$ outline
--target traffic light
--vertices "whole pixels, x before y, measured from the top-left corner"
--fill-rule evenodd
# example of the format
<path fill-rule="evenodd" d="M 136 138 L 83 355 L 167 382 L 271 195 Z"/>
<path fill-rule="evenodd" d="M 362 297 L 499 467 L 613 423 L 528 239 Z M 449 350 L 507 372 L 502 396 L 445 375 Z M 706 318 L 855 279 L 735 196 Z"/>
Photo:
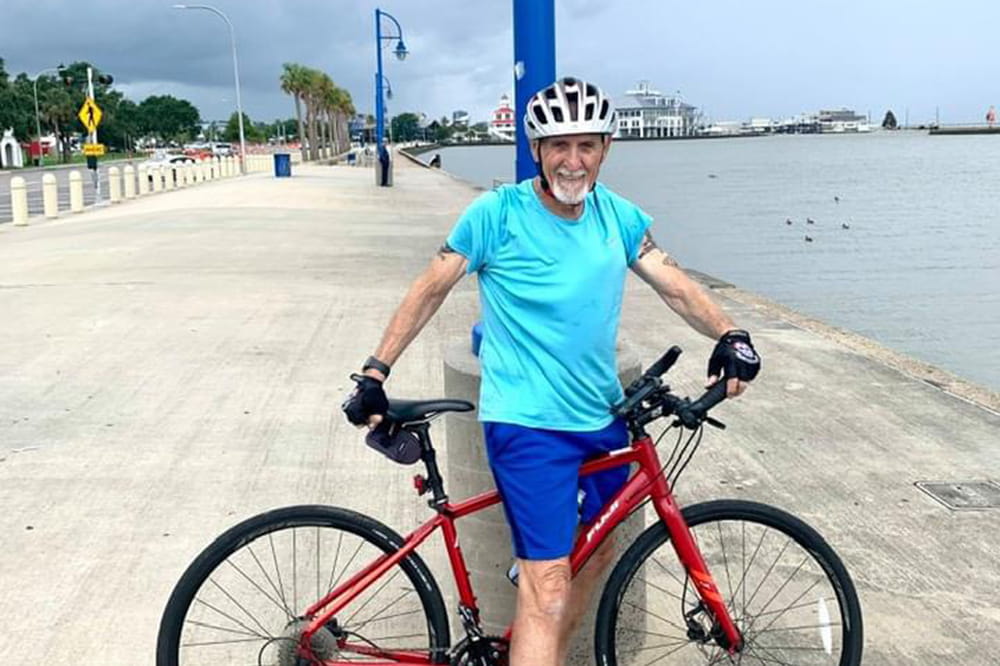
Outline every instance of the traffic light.
<path fill-rule="evenodd" d="M 113 84 L 113 77 L 108 74 L 101 74 L 97 76 L 97 81 L 102 84 L 109 85 Z"/>

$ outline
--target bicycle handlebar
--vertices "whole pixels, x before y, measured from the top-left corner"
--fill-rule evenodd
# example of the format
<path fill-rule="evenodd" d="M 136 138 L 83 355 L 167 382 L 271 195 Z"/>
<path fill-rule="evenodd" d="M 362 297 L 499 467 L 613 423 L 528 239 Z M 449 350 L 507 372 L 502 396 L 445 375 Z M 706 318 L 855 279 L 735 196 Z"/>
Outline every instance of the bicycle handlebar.
<path fill-rule="evenodd" d="M 663 416 L 675 415 L 680 424 L 689 429 L 697 429 L 704 421 L 716 427 L 725 428 L 723 424 L 709 417 L 706 413 L 726 398 L 726 380 L 722 379 L 714 384 L 702 395 L 695 400 L 679 397 L 671 393 L 668 386 L 664 386 L 660 376 L 672 367 L 682 352 L 678 346 L 673 346 L 625 390 L 626 399 L 611 409 L 616 416 L 633 419 L 640 426 Z M 644 401 L 648 405 L 643 408 Z"/>

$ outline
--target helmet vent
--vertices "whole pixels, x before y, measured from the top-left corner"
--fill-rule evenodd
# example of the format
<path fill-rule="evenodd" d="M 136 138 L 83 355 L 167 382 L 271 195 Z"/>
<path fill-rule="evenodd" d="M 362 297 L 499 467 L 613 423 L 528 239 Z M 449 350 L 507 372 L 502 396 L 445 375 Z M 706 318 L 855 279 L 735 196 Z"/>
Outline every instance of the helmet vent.
<path fill-rule="evenodd" d="M 564 118 L 563 113 L 561 108 L 557 107 L 553 107 L 551 110 L 553 117 L 554 121 L 558 123 L 564 122 Z"/>
<path fill-rule="evenodd" d="M 544 126 L 546 123 L 546 119 L 543 113 L 542 114 L 542 109 L 538 106 L 534 106 L 531 110 L 536 119 L 539 124 Z"/>
<path fill-rule="evenodd" d="M 592 102 L 585 105 L 585 112 L 584 119 L 588 121 L 592 120 L 595 108 L 595 106 Z"/>

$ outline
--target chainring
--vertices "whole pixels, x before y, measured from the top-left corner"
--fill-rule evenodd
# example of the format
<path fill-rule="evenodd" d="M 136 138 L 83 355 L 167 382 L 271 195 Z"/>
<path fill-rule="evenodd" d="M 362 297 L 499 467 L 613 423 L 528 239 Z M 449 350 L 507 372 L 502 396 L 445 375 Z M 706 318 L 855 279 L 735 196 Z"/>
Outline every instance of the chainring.
<path fill-rule="evenodd" d="M 464 638 L 453 650 L 449 666 L 509 666 L 509 642 L 502 637 L 486 635 L 475 641 L 471 641 L 469 637 Z"/>

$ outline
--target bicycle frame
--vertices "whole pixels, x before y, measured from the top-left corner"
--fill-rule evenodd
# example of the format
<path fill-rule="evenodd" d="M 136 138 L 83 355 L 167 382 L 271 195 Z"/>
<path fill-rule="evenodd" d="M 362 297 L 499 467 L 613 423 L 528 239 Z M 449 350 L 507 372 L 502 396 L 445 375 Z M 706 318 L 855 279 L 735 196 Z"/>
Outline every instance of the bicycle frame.
<path fill-rule="evenodd" d="M 582 528 L 569 558 L 574 576 L 609 534 L 649 497 L 659 518 L 667 527 L 675 552 L 697 590 L 703 606 L 717 623 L 730 653 L 739 651 L 742 638 L 692 536 L 661 469 L 658 455 L 650 436 L 642 436 L 629 446 L 586 462 L 581 468 L 581 476 L 633 463 L 638 464 L 638 469 L 592 521 Z M 329 622 L 337 613 L 400 561 L 412 553 L 434 532 L 441 529 L 461 604 L 470 610 L 478 621 L 479 611 L 459 542 L 455 521 L 501 502 L 498 492 L 493 490 L 454 504 L 445 501 L 435 516 L 406 536 L 401 547 L 395 553 L 382 555 L 305 610 L 305 615 L 312 619 L 303 634 L 300 651 L 309 652 L 313 634 Z M 340 642 L 341 648 L 373 657 L 386 657 L 386 662 L 365 662 L 371 666 L 418 666 L 440 662 L 421 654 L 405 651 L 383 651 L 364 644 Z M 351 666 L 357 662 L 345 660 L 317 660 L 313 654 L 301 654 L 327 666 Z M 503 637 L 510 639 L 511 631 L 509 626 Z"/>

